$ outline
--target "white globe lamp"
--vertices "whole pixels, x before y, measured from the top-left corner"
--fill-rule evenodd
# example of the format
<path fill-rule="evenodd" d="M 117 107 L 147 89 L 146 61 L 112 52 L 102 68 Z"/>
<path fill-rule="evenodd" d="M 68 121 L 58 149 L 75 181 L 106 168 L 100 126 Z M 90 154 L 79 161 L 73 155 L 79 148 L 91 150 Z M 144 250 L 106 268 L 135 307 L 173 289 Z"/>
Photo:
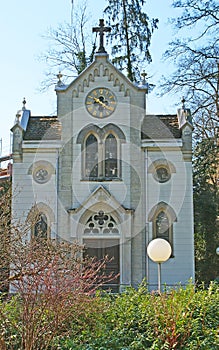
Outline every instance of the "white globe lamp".
<path fill-rule="evenodd" d="M 160 238 L 156 238 L 149 243 L 147 247 L 147 253 L 150 259 L 158 264 L 158 291 L 160 294 L 161 290 L 161 264 L 169 259 L 171 255 L 172 251 L 170 243 L 164 239 Z"/>

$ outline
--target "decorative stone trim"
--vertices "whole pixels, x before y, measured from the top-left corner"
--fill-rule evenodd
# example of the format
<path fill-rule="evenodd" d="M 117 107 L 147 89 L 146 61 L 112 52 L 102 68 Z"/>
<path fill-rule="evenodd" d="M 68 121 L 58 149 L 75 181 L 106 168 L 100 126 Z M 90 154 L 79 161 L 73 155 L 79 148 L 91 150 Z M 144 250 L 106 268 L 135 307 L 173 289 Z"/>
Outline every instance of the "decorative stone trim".
<path fill-rule="evenodd" d="M 115 220 L 110 214 L 105 212 L 101 209 L 100 211 L 96 213 L 89 217 L 85 226 L 84 233 L 84 235 L 119 235 L 119 231 Z"/>
<path fill-rule="evenodd" d="M 152 173 L 153 176 L 155 180 L 161 183 L 164 183 L 170 180 L 171 176 L 172 173 L 176 173 L 176 169 L 174 165 L 169 161 L 168 161 L 165 159 L 161 159 L 154 161 L 149 167 L 148 169 L 148 173 Z"/>
<path fill-rule="evenodd" d="M 47 161 L 41 160 L 32 164 L 30 168 L 28 170 L 28 174 L 33 176 L 34 181 L 40 184 L 43 184 L 48 182 L 53 174 L 55 174 L 55 170 L 52 164 Z"/>
<path fill-rule="evenodd" d="M 148 215 L 148 220 L 149 222 L 154 220 L 154 218 L 157 214 L 158 213 L 163 210 L 170 218 L 172 223 L 176 221 L 177 221 L 177 217 L 175 211 L 174 212 L 173 208 L 163 201 L 161 201 L 151 209 Z"/>
<path fill-rule="evenodd" d="M 172 252 L 171 256 L 172 258 L 174 257 L 173 252 L 173 248 L 174 244 L 173 239 L 173 222 L 177 221 L 177 218 L 175 213 L 171 206 L 164 202 L 160 202 L 152 208 L 148 216 L 148 221 L 153 223 L 152 224 L 152 233 L 153 239 L 158 238 L 162 238 L 167 239 L 170 244 L 172 248 Z M 164 215 L 164 218 L 166 218 L 166 225 L 169 225 L 164 229 L 163 233 L 161 233 L 157 232 L 157 221 L 160 215 Z"/>
<path fill-rule="evenodd" d="M 46 220 L 45 221 L 47 225 L 46 233 L 47 240 L 54 237 L 51 237 L 51 227 L 53 222 L 54 224 L 55 220 L 55 216 L 53 210 L 46 204 L 42 202 L 38 202 L 40 203 L 36 203 L 31 209 L 28 215 L 27 220 L 30 220 L 30 223 L 34 223 L 34 220 L 37 219 L 38 215 L 40 217 L 44 216 Z M 35 236 L 34 235 L 35 227 L 35 224 L 32 228 L 31 226 L 31 237 Z M 36 223 L 37 225 L 37 220 Z"/>
<path fill-rule="evenodd" d="M 109 69 L 109 66 L 102 63 L 98 64 L 96 64 L 93 70 L 93 72 L 86 75 L 84 77 L 80 84 L 78 84 L 77 88 L 72 91 L 72 96 L 75 97 L 79 97 L 80 93 L 84 92 L 84 88 L 86 88 L 90 86 L 90 82 L 95 82 L 95 78 L 98 77 L 107 77 L 108 81 L 113 83 L 113 87 L 114 86 L 118 87 L 120 92 L 124 92 L 124 96 L 128 96 L 130 95 L 130 91 L 128 87 L 126 86 L 125 85 L 123 79 L 119 79 L 117 74 L 114 73 L 115 68 Z"/>

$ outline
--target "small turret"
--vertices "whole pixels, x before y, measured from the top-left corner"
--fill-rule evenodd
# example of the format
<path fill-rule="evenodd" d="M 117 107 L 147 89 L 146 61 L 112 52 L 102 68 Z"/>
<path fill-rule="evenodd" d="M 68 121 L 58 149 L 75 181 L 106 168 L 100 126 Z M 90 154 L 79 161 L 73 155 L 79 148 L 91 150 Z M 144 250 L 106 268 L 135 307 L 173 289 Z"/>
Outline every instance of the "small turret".
<path fill-rule="evenodd" d="M 182 108 L 178 109 L 177 113 L 179 125 L 180 130 L 186 123 L 189 123 L 192 127 L 192 120 L 191 113 L 190 109 L 186 108 L 185 107 L 185 100 L 183 96 L 181 103 L 182 101 Z"/>
<path fill-rule="evenodd" d="M 191 112 L 189 108 L 185 108 L 185 100 L 183 96 L 182 103 L 182 108 L 178 109 L 177 114 L 178 119 L 179 127 L 182 133 L 182 139 L 183 145 L 182 149 L 185 162 L 186 161 L 191 161 L 192 157 L 192 133 L 193 129 Z"/>
<path fill-rule="evenodd" d="M 23 103 L 22 109 L 17 111 L 15 119 L 15 123 L 11 130 L 13 134 L 12 153 L 14 162 L 18 162 L 22 161 L 22 146 L 23 136 L 27 126 L 29 120 L 30 112 L 30 111 L 26 109 L 25 104 L 26 106 L 26 99 L 24 98 L 22 103 Z"/>

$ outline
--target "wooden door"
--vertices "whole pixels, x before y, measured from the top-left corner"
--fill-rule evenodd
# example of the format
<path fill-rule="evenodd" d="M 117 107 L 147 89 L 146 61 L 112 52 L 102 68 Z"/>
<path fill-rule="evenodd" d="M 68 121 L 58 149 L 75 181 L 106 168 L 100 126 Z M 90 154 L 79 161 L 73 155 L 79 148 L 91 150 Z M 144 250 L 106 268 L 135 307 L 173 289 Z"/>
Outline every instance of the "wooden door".
<path fill-rule="evenodd" d="M 85 255 L 91 257 L 95 257 L 98 259 L 102 259 L 107 256 L 108 256 L 109 260 L 110 260 L 106 265 L 106 271 L 105 269 L 106 274 L 110 274 L 112 271 L 115 275 L 119 274 L 120 270 L 120 251 L 119 240 L 117 239 L 86 239 L 84 240 L 85 250 Z M 119 277 L 116 278 L 109 283 L 104 286 L 104 289 L 109 289 L 113 292 L 118 292 L 119 290 Z"/>

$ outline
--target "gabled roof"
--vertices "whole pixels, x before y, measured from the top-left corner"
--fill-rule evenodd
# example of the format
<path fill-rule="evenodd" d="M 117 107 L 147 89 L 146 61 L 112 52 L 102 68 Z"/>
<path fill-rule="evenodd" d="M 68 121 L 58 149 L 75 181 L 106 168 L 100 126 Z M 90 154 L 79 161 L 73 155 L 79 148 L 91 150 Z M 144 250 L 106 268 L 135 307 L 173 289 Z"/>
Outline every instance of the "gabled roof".
<path fill-rule="evenodd" d="M 61 138 L 61 124 L 57 117 L 58 116 L 34 116 L 29 118 L 29 119 L 26 130 L 24 134 L 24 140 L 60 140 Z"/>
<path fill-rule="evenodd" d="M 176 115 L 146 115 L 143 120 L 141 134 L 142 132 L 142 139 L 162 139 L 177 138 L 181 138 L 181 131 L 179 127 L 178 119 Z M 61 140 L 61 123 L 56 116 L 34 116 L 30 117 L 27 125 L 27 128 L 24 134 L 24 140 Z"/>
<path fill-rule="evenodd" d="M 141 133 L 142 135 L 142 139 L 150 139 L 155 140 L 160 139 L 181 138 L 181 131 L 179 127 L 178 119 L 176 115 L 146 115 L 143 120 L 142 125 Z"/>
<path fill-rule="evenodd" d="M 145 85 L 140 84 L 138 85 L 132 82 L 119 70 L 110 62 L 109 57 L 107 53 L 96 53 L 94 57 L 94 61 L 87 67 L 68 85 L 61 84 L 57 84 L 55 90 L 58 92 L 62 92 L 75 87 L 78 84 L 82 84 L 82 86 L 88 86 L 90 81 L 95 81 L 95 78 L 99 76 L 104 76 L 108 75 L 108 78 L 112 72 L 114 76 L 114 81 L 117 77 L 120 81 L 120 85 L 122 83 L 126 83 L 127 87 L 139 90 L 147 91 L 148 87 Z"/>

